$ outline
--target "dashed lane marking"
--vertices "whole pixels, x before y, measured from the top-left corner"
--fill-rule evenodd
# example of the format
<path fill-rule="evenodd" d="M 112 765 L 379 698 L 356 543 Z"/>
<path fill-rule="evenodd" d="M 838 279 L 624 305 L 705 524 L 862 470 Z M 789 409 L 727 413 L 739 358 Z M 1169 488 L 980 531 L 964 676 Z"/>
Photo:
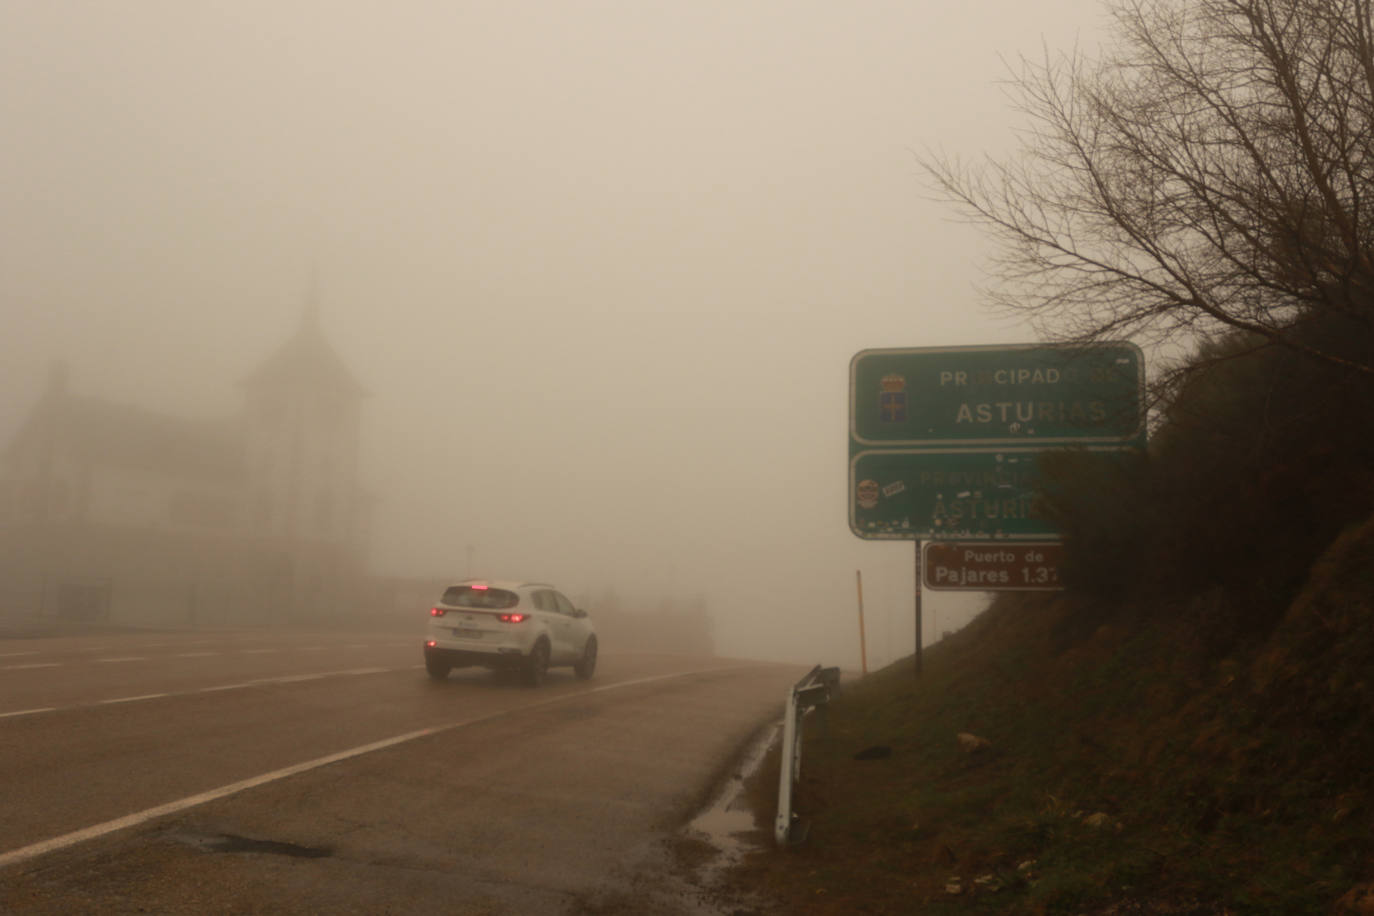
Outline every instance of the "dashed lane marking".
<path fill-rule="evenodd" d="M 101 700 L 96 702 L 100 705 L 110 705 L 136 702 L 170 696 L 172 694 L 164 693 L 149 694 Z"/>
<path fill-rule="evenodd" d="M 229 654 L 273 654 L 288 651 L 279 647 L 255 648 L 173 653 L 162 657 L 167 658 L 194 658 L 211 657 Z M 0 671 L 58 667 L 62 666 L 63 662 L 33 662 L 0 665 Z M 342 650 L 364 650 L 380 648 L 405 648 L 411 643 L 389 643 L 376 645 L 362 644 L 352 644 L 333 647 Z M 93 661 L 110 664 L 149 660 L 150 656 L 119 656 L 93 659 Z M 0 659 L 26 657 L 43 654 L 38 651 L 26 651 L 0 654 Z M 332 647 L 326 646 L 306 646 L 298 649 L 302 651 L 325 651 Z M 78 650 L 84 653 L 103 651 L 108 651 L 110 647 L 86 647 Z M 154 648 L 149 645 L 142 648 Z"/>
<path fill-rule="evenodd" d="M 1 718 L 99 706 L 208 693 L 284 684 L 301 683 L 335 677 L 358 676 L 409 670 L 417 670 L 424 665 L 416 665 L 397 668 L 371 667 L 262 678 L 241 682 L 197 688 L 178 692 L 166 692 L 91 701 L 64 707 L 47 707 L 35 709 L 0 713 Z"/>

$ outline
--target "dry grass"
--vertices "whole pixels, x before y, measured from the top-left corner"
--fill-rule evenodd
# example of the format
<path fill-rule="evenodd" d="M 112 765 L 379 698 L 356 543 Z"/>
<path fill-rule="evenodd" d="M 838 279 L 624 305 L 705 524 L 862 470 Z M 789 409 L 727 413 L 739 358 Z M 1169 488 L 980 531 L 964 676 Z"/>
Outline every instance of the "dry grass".
<path fill-rule="evenodd" d="M 1207 595 L 1175 608 L 1114 606 L 1110 612 L 1057 597 L 1008 596 L 964 630 L 927 652 L 919 685 L 908 660 L 846 687 L 831 709 L 827 729 L 809 720 L 796 808 L 810 823 L 809 841 L 797 848 L 778 851 L 765 842 L 731 877 L 777 904 L 747 911 L 798 914 L 913 913 L 1326 913 L 1358 883 L 1374 879 L 1374 833 L 1369 828 L 1374 785 L 1374 525 L 1368 524 L 1340 539 L 1315 568 L 1309 585 L 1268 640 L 1222 656 L 1198 638 L 1189 616 L 1206 610 Z M 771 837 L 778 764 L 774 751 L 749 787 L 764 835 Z M 955 738 L 962 731 L 989 739 L 990 747 L 969 754 Z M 878 744 L 892 749 L 890 756 L 861 760 L 854 755 Z"/>

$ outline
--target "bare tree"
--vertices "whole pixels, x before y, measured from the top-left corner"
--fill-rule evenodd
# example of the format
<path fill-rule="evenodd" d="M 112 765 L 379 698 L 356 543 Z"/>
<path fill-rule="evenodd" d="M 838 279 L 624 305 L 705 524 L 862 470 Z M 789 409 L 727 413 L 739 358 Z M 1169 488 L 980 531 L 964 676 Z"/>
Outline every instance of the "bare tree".
<path fill-rule="evenodd" d="M 1363 377 L 1374 376 L 1374 33 L 1370 0 L 1108 0 L 1119 34 L 1110 49 L 1092 59 L 1080 53 L 1023 64 L 1011 79 L 1012 94 L 1030 122 L 1018 157 L 974 163 L 932 155 L 922 161 L 942 192 L 1005 242 L 996 260 L 995 304 L 1025 316 L 1048 338 L 1088 340 L 1131 337 L 1147 344 L 1240 331 L 1262 346 L 1284 345 Z M 1337 347 L 1300 331 L 1306 322 L 1341 326 Z"/>

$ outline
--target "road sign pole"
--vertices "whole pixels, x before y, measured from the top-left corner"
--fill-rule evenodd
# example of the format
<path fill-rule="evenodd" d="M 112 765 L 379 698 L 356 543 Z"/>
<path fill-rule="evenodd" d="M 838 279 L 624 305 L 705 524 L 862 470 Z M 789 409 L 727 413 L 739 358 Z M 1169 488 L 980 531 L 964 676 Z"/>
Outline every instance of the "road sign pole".
<path fill-rule="evenodd" d="M 867 676 L 868 672 L 866 657 L 866 643 L 864 621 L 863 594 L 861 570 L 856 570 L 856 579 L 858 603 L 859 632 L 861 655 L 861 666 L 863 675 Z"/>
<path fill-rule="evenodd" d="M 914 675 L 918 680 L 922 673 L 922 645 L 923 639 L 922 624 L 922 542 L 919 538 L 913 541 L 915 549 L 914 613 L 915 621 L 915 660 Z"/>

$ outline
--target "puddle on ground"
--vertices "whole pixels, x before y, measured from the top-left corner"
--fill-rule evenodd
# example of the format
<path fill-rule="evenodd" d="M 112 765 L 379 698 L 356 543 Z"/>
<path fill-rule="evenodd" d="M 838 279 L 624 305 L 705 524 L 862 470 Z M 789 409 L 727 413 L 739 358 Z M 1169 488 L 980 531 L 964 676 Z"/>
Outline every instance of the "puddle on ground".
<path fill-rule="evenodd" d="M 716 873 L 733 864 L 741 858 L 748 844 L 745 836 L 756 831 L 754 816 L 743 796 L 744 782 L 756 772 L 763 758 L 781 732 L 781 722 L 762 732 L 747 749 L 736 772 L 725 784 L 712 802 L 688 824 L 686 831 L 702 838 L 718 851 L 715 859 L 705 867 L 708 872 Z"/>

